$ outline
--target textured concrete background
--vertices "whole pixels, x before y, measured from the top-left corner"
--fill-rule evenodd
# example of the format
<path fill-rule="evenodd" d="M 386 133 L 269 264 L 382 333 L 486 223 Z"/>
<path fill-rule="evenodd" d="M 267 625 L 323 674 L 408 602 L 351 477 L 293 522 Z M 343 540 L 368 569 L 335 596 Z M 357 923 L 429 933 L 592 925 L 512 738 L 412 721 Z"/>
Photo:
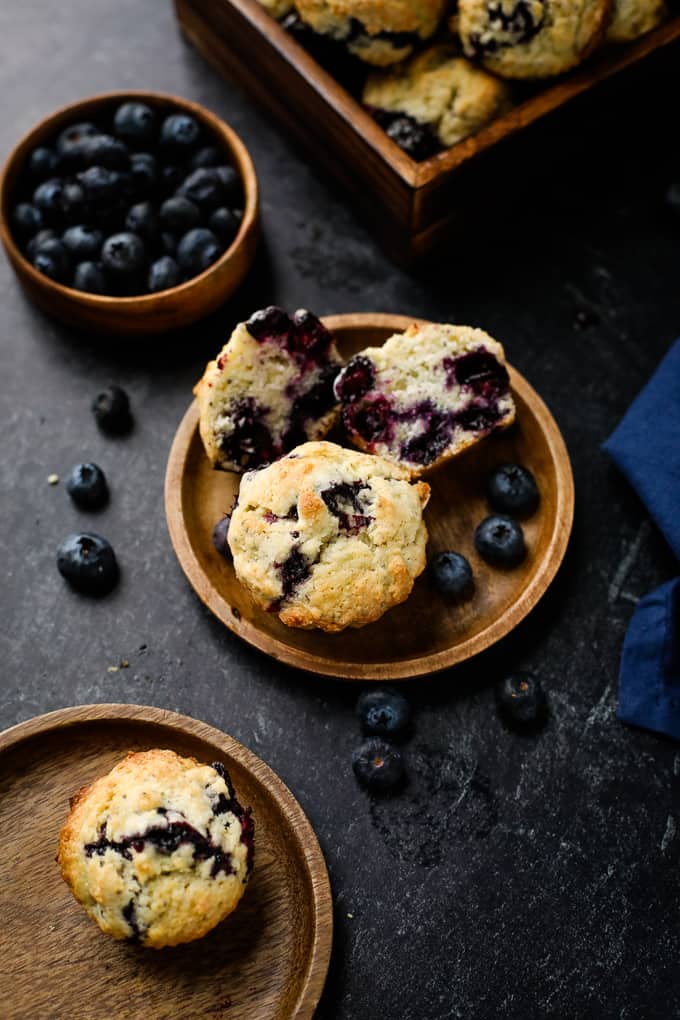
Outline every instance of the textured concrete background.
<path fill-rule="evenodd" d="M 336 904 L 336 942 L 320 1017 L 359 1020 L 534 1017 L 667 1018 L 680 1015 L 679 859 L 680 751 L 668 740 L 621 726 L 615 719 L 617 660 L 634 601 L 677 569 L 643 510 L 598 448 L 680 329 L 680 224 L 671 222 L 661 200 L 665 184 L 680 168 L 677 121 L 680 51 L 611 85 L 533 133 L 512 157 L 525 159 L 525 188 L 507 190 L 500 164 L 497 185 L 442 257 L 412 275 L 393 268 L 336 194 L 234 86 L 225 85 L 177 35 L 169 4 L 156 0 L 72 0 L 58 5 L 26 0 L 0 5 L 1 151 L 56 105 L 108 88 L 151 87 L 195 98 L 230 121 L 250 148 L 262 181 L 264 239 L 255 270 L 238 302 L 170 348 L 158 342 L 133 350 L 71 335 L 26 304 L 4 258 L 0 257 L 3 562 L 1 725 L 62 706 L 97 701 L 128 701 L 178 709 L 226 730 L 262 756 L 294 790 L 318 833 L 329 866 Z M 400 797 L 374 804 L 356 787 L 348 761 L 358 736 L 352 708 L 357 689 L 285 669 L 238 642 L 200 606 L 174 559 L 163 518 L 162 485 L 168 447 L 203 364 L 240 315 L 274 300 L 292 309 L 303 304 L 319 312 L 392 311 L 481 325 L 504 341 L 510 358 L 542 394 L 562 427 L 576 471 L 577 511 L 572 545 L 559 579 L 534 615 L 499 647 L 461 669 L 407 686 L 417 708 L 415 736 L 407 751 L 411 784 Z M 94 527 L 112 539 L 123 569 L 122 585 L 109 599 L 89 602 L 68 590 L 55 570 L 54 551 L 61 538 L 75 527 Z M 535 668 L 549 692 L 552 719 L 542 735 L 523 739 L 505 731 L 495 713 L 491 685 L 506 669 Z M 112 487 L 112 505 L 94 520 L 72 508 L 62 486 L 49 488 L 46 477 L 90 457 L 104 467 Z M 108 441 L 96 431 L 88 408 L 94 392 L 113 380 L 131 393 L 138 428 L 128 440 Z M 124 658 L 130 668 L 108 672 Z"/>

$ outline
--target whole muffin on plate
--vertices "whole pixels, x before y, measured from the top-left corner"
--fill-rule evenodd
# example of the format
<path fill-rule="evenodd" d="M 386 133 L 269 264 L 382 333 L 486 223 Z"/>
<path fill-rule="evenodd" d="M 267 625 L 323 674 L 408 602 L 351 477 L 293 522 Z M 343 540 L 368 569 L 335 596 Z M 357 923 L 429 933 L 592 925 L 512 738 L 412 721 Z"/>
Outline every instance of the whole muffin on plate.
<path fill-rule="evenodd" d="M 479 328 L 432 323 L 425 325 L 412 324 L 404 333 L 392 336 L 381 347 L 367 348 L 351 358 L 335 382 L 336 394 L 342 403 L 341 419 L 348 436 L 356 446 L 398 464 L 415 478 L 451 459 L 495 430 L 509 426 L 514 421 L 515 411 L 502 345 Z"/>
<path fill-rule="evenodd" d="M 343 364 L 332 335 L 312 313 L 302 308 L 291 316 L 275 305 L 252 314 L 247 322 L 238 324 L 219 356 L 208 364 L 202 378 L 194 389 L 199 408 L 199 429 L 207 455 L 214 467 L 240 472 L 271 462 L 300 443 L 325 437 L 337 418 L 337 402 L 333 392 L 333 382 Z"/>
<path fill-rule="evenodd" d="M 76 898 L 104 932 L 118 939 L 128 939 L 153 948 L 177 945 L 202 937 L 235 909 L 244 892 L 253 862 L 253 822 L 249 810 L 241 807 L 223 764 L 204 765 L 169 750 L 156 749 L 128 754 L 123 761 L 72 799 L 70 813 L 61 833 L 57 860 L 63 877 Z"/>
<path fill-rule="evenodd" d="M 302 445 L 268 467 L 244 475 L 227 535 L 236 574 L 261 608 L 276 613 L 285 625 L 334 632 L 371 623 L 409 596 L 415 579 L 424 569 L 427 532 L 422 514 L 429 497 L 429 486 L 422 482 L 411 484 L 406 472 L 387 461 L 325 442 L 311 442 Z"/>
<path fill-rule="evenodd" d="M 659 25 L 669 15 L 669 10 L 665 0 L 615 0 L 613 15 L 607 31 L 607 41 L 616 43 L 630 41 L 649 32 Z"/>
<path fill-rule="evenodd" d="M 557 75 L 579 64 L 596 46 L 604 36 L 612 9 L 612 0 L 459 0 L 459 31 L 466 55 L 479 60 L 491 71 L 504 77 L 521 79 L 542 78 Z"/>
<path fill-rule="evenodd" d="M 342 42 L 352 54 L 367 63 L 376 66 L 387 66 L 408 57 L 422 41 L 431 37 L 438 28 L 446 9 L 447 0 L 294 0 L 295 7 L 303 21 L 316 33 Z"/>
<path fill-rule="evenodd" d="M 450 44 L 435 44 L 398 68 L 370 74 L 363 91 L 362 101 L 379 115 L 383 111 L 406 115 L 422 125 L 427 125 L 442 146 L 449 147 L 479 130 L 510 106 L 510 89 L 507 84 L 461 56 L 458 48 Z"/>

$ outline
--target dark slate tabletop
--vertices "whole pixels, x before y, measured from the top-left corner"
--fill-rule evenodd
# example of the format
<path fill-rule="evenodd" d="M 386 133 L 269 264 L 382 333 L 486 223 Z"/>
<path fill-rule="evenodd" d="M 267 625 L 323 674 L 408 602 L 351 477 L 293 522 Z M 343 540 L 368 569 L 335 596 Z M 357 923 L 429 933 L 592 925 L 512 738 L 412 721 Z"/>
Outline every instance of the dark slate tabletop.
<path fill-rule="evenodd" d="M 3 453 L 2 726 L 66 705 L 109 700 L 177 709 L 226 730 L 263 757 L 295 792 L 318 834 L 329 867 L 335 902 L 336 935 L 330 974 L 319 1017 L 358 1020 L 531 1017 L 666 1018 L 680 1015 L 680 833 L 680 749 L 667 739 L 625 727 L 616 720 L 617 662 L 624 632 L 636 600 L 677 569 L 645 512 L 599 448 L 680 329 L 680 225 L 664 210 L 663 190 L 680 165 L 677 124 L 678 49 L 609 85 L 533 132 L 511 158 L 523 160 L 524 186 L 503 187 L 512 169 L 499 164 L 498 183 L 440 258 L 410 274 L 394 268 L 347 205 L 236 87 L 225 84 L 178 36 L 169 3 L 125 0 L 110 4 L 76 0 L 48 7 L 39 0 L 0 5 L 1 152 L 55 106 L 109 88 L 152 87 L 200 101 L 232 123 L 252 151 L 262 185 L 264 238 L 253 274 L 237 301 L 171 346 L 158 341 L 131 349 L 77 336 L 43 317 L 24 300 L 4 257 L 0 258 Z M 551 406 L 572 454 L 577 496 L 575 528 L 566 564 L 540 607 L 508 640 L 466 666 L 407 686 L 416 710 L 415 736 L 406 749 L 410 784 L 399 797 L 374 803 L 354 784 L 349 757 L 359 738 L 352 710 L 357 689 L 283 668 L 236 640 L 199 604 L 173 556 L 165 526 L 162 489 L 168 447 L 203 365 L 241 314 L 273 301 L 322 313 L 381 310 L 480 325 L 504 341 L 510 358 Z M 113 500 L 95 525 L 114 542 L 122 567 L 122 584 L 108 600 L 88 601 L 67 590 L 54 565 L 55 546 L 73 527 L 92 525 L 46 477 L 84 459 L 99 461 L 111 481 Z M 505 671 L 521 667 L 535 669 L 549 692 L 551 719 L 540 735 L 520 737 L 503 728 L 494 708 L 493 684 Z M 88 407 L 94 392 L 111 380 L 130 392 L 138 425 L 130 439 L 111 442 L 96 432 Z"/>

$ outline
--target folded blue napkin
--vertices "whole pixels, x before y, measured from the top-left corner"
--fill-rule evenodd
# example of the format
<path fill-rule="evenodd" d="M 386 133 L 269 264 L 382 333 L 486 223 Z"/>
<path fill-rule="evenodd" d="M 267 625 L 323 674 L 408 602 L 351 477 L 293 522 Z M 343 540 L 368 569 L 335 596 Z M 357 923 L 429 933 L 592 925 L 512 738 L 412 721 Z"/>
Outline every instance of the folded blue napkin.
<path fill-rule="evenodd" d="M 673 345 L 650 380 L 635 400 L 617 428 L 604 445 L 605 449 L 635 489 L 680 561 L 680 338 Z M 680 738 L 680 576 L 641 599 L 630 622 L 624 641 L 619 678 L 619 718 L 626 722 Z"/>

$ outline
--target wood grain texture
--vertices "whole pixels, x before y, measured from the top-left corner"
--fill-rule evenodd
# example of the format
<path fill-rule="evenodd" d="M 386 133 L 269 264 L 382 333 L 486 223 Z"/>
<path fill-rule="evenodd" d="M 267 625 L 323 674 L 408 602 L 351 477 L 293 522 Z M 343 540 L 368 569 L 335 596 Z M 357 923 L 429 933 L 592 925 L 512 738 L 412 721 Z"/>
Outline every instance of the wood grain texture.
<path fill-rule="evenodd" d="M 151 707 L 106 704 L 63 709 L 25 722 L 0 734 L 0 828 L 8 876 L 0 885 L 1 1015 L 4 1020 L 34 1020 L 39 1017 L 90 1020 L 97 1017 L 161 1020 L 224 1017 L 228 1020 L 310 1020 L 325 982 L 332 941 L 332 903 L 326 867 L 313 830 L 292 794 L 264 762 L 230 737 L 195 719 Z M 162 746 L 204 761 L 221 760 L 227 765 L 242 803 L 252 805 L 256 828 L 256 857 L 251 881 L 237 910 L 204 939 L 172 949 L 151 950 L 105 937 L 81 909 L 60 877 L 55 858 L 59 830 L 67 814 L 69 796 L 115 765 L 128 751 Z"/>
<path fill-rule="evenodd" d="M 447 606 L 424 574 L 419 578 L 409 599 L 369 626 L 333 635 L 285 627 L 276 616 L 260 610 L 236 579 L 233 568 L 214 548 L 210 537 L 214 524 L 232 507 L 238 488 L 239 476 L 211 469 L 198 434 L 198 410 L 192 403 L 180 425 L 169 456 L 165 487 L 166 516 L 173 545 L 184 572 L 200 598 L 227 627 L 251 644 L 278 660 L 311 672 L 353 680 L 391 680 L 433 673 L 465 660 L 490 646 L 514 628 L 530 611 L 551 583 L 565 554 L 573 520 L 574 490 L 568 453 L 556 423 L 534 389 L 511 367 L 511 384 L 517 407 L 517 424 L 508 431 L 492 436 L 428 477 L 433 493 L 425 514 L 430 537 L 428 553 L 453 548 L 470 559 L 477 582 L 473 598 L 459 607 Z M 534 473 L 542 495 L 539 511 L 523 525 L 529 552 L 526 562 L 511 572 L 491 568 L 477 556 L 472 539 L 475 527 L 490 512 L 483 490 L 488 471 L 504 461 L 520 461 Z M 336 334 L 339 350 L 345 358 L 404 329 L 412 320 L 403 316 L 360 314 L 325 317 L 324 322 Z M 328 437 L 343 442 L 339 434 Z"/>
<path fill-rule="evenodd" d="M 62 107 L 35 126 L 19 141 L 10 154 L 0 175 L 0 237 L 11 264 L 27 296 L 44 311 L 67 324 L 93 333 L 131 335 L 158 333 L 185 326 L 216 311 L 240 285 L 254 260 L 259 232 L 259 190 L 254 166 L 245 145 L 228 125 L 200 105 L 169 94 L 137 90 L 105 93 Z M 245 198 L 243 219 L 237 236 L 227 251 L 204 272 L 181 285 L 161 293 L 123 298 L 90 294 L 56 283 L 33 268 L 17 246 L 8 226 L 16 188 L 28 154 L 35 147 L 52 141 L 56 133 L 70 123 L 110 116 L 117 105 L 129 99 L 143 100 L 165 115 L 178 109 L 193 115 L 224 148 L 242 180 Z"/>
<path fill-rule="evenodd" d="M 416 163 L 392 141 L 360 104 L 323 68 L 254 0 L 174 0 L 178 21 L 185 35 L 221 73 L 239 80 L 321 167 L 345 188 L 391 256 L 404 264 L 417 260 L 449 234 L 466 199 L 460 171 L 474 168 L 475 174 L 485 168 L 480 156 L 596 84 L 680 38 L 680 17 L 676 17 L 635 42 L 601 50 L 573 72 L 547 82 L 538 93 L 520 103 L 472 137 L 427 160 Z"/>

